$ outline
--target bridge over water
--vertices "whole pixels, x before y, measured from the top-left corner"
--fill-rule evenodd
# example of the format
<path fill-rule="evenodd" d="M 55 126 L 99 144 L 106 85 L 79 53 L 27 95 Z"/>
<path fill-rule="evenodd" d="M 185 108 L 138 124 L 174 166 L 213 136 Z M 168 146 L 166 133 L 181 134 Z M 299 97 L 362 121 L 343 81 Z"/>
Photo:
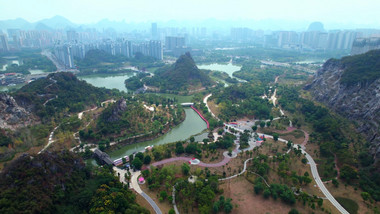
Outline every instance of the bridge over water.
<path fill-rule="evenodd" d="M 189 103 L 191 102 L 187 103 L 181 103 L 181 106 L 186 107 L 190 107 L 194 105 L 194 103 Z"/>

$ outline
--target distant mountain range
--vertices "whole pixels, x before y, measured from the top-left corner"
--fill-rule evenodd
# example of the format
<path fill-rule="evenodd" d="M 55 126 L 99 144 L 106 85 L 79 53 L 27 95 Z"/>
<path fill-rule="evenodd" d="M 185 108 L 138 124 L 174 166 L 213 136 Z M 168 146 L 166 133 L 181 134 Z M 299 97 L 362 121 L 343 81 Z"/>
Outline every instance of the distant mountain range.
<path fill-rule="evenodd" d="M 74 29 L 80 31 L 89 28 L 94 28 L 100 30 L 112 29 L 119 32 L 122 32 L 138 30 L 148 30 L 151 26 L 151 22 L 129 22 L 128 20 L 116 21 L 107 19 L 103 19 L 95 23 L 85 24 L 79 24 L 71 22 L 70 20 L 62 16 L 56 16 L 35 22 L 30 22 L 21 18 L 5 20 L 0 20 L 0 28 L 4 33 L 8 29 L 15 28 L 27 30 L 43 30 L 64 29 L 62 30 Z M 245 27 L 257 30 L 282 30 L 305 31 L 311 22 L 306 20 L 281 20 L 275 19 L 253 20 L 227 20 L 207 19 L 205 20 L 180 20 L 182 21 L 173 20 L 162 22 L 157 22 L 159 27 L 186 27 L 191 30 L 194 27 L 198 28 L 201 27 L 207 27 L 209 33 L 222 30 L 229 33 L 231 27 Z M 348 24 L 334 23 L 324 23 L 327 29 L 354 29 L 359 27 L 364 28 L 369 26 L 356 26 Z"/>
<path fill-rule="evenodd" d="M 27 21 L 27 20 L 20 18 L 8 20 L 4 20 L 0 21 L 0 29 L 5 29 L 3 30 L 14 28 L 16 28 L 28 30 L 48 30 L 59 29 L 74 28 L 78 27 L 78 25 L 73 23 L 64 17 L 60 16 L 55 16 L 53 17 L 48 19 L 44 19 L 37 22 L 32 23 Z"/>

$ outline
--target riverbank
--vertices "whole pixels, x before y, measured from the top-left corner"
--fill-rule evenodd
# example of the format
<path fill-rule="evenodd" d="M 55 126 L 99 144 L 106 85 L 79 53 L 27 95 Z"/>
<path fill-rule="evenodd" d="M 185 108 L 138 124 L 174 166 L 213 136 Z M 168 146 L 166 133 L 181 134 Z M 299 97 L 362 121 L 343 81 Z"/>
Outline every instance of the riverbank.
<path fill-rule="evenodd" d="M 123 146 L 115 147 L 115 149 L 107 151 L 112 159 L 117 159 L 133 153 L 133 152 L 137 152 L 141 151 L 145 149 L 145 147 L 154 145 L 155 146 L 174 142 L 178 141 L 182 141 L 188 139 L 192 136 L 197 135 L 202 132 L 207 128 L 205 122 L 199 117 L 197 113 L 190 108 L 184 108 L 186 116 L 183 122 L 176 126 L 171 128 L 168 132 L 158 137 L 151 140 L 142 141 L 134 143 L 128 144 L 124 144 Z"/>
<path fill-rule="evenodd" d="M 177 127 L 184 122 L 186 118 L 186 114 L 187 113 L 183 112 L 183 116 L 184 116 L 178 124 L 174 124 L 176 125 L 170 127 L 168 123 L 168 125 L 166 129 L 164 129 L 162 133 L 158 133 L 154 135 L 147 134 L 135 136 L 133 136 L 122 141 L 116 142 L 114 144 L 110 145 L 110 147 L 106 149 L 106 152 L 111 152 L 120 149 L 125 146 L 153 140 L 165 135 L 166 134 L 174 128 Z"/>

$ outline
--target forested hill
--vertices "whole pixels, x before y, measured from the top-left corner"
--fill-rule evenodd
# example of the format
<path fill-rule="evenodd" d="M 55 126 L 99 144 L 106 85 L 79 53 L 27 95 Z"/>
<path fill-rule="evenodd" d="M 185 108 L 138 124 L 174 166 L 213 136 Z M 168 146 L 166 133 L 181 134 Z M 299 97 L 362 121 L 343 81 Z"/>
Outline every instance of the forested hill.
<path fill-rule="evenodd" d="M 66 109 L 70 112 L 78 112 L 83 110 L 87 105 L 95 105 L 100 102 L 105 100 L 112 94 L 111 90 L 95 87 L 85 82 L 78 79 L 73 73 L 61 72 L 48 75 L 47 78 L 37 80 L 26 85 L 14 93 L 13 96 L 19 105 L 33 112 L 42 118 L 54 115 L 55 113 L 60 112 Z"/>
<path fill-rule="evenodd" d="M 33 157 L 28 155 L 24 155 L 6 167 L 0 175 L 0 213 L 149 213 L 149 211 L 136 204 L 135 195 L 114 176 L 111 169 L 105 168 L 92 169 L 90 164 L 87 168 L 80 158 L 68 151 L 63 151 L 54 153 L 46 152 Z"/>
<path fill-rule="evenodd" d="M 177 92 L 190 90 L 194 90 L 213 85 L 214 83 L 204 72 L 197 67 L 190 53 L 185 53 L 187 54 L 182 55 L 177 59 L 176 63 L 168 68 L 158 70 L 152 78 L 145 78 L 147 86 L 153 86 L 158 88 L 162 91 L 175 91 Z"/>

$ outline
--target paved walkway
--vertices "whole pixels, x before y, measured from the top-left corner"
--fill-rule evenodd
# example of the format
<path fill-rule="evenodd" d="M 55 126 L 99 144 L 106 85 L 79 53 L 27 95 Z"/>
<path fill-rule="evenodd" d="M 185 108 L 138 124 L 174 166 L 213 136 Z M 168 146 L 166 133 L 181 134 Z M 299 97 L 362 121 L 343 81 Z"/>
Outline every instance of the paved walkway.
<path fill-rule="evenodd" d="M 302 152 L 305 156 L 310 164 L 311 170 L 313 177 L 317 184 L 320 189 L 326 197 L 341 213 L 345 214 L 349 214 L 335 199 L 328 190 L 320 178 L 317 168 L 316 164 L 313 159 L 306 151 L 302 150 Z"/>
<path fill-rule="evenodd" d="M 204 97 L 203 102 L 206 106 L 209 112 L 211 113 L 212 117 L 216 118 L 219 122 L 219 118 L 215 117 L 217 116 L 215 115 L 214 114 L 209 107 L 207 102 L 210 96 L 211 98 L 212 94 L 211 93 L 209 94 L 208 95 Z"/>
<path fill-rule="evenodd" d="M 147 200 L 154 210 L 155 210 L 156 214 L 162 214 L 161 210 L 160 209 L 156 203 L 154 202 L 152 198 L 147 195 L 147 194 L 142 191 L 138 183 L 138 178 L 141 174 L 141 171 L 136 171 L 138 172 L 133 173 L 131 180 L 131 184 L 133 189 L 139 194 Z"/>
<path fill-rule="evenodd" d="M 233 175 L 229 177 L 219 179 L 220 181 L 227 180 L 234 178 L 242 174 L 246 171 L 246 166 L 248 161 L 252 160 L 254 158 L 250 158 L 246 160 L 245 160 L 243 169 L 240 173 Z"/>

